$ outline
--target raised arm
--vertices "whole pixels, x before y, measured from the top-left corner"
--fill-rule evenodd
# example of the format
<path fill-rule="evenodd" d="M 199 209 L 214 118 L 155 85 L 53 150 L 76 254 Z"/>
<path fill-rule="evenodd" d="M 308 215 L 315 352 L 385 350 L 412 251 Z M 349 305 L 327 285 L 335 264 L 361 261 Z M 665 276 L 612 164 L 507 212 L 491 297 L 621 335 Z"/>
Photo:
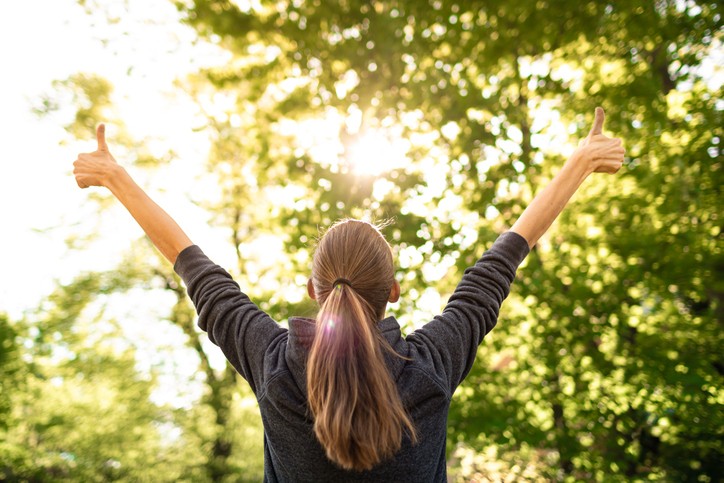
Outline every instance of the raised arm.
<path fill-rule="evenodd" d="M 98 147 L 95 152 L 79 154 L 77 159 L 74 163 L 74 173 L 77 184 L 81 188 L 87 188 L 91 186 L 102 186 L 108 188 L 117 199 L 122 203 L 163 255 L 173 264 L 181 251 L 192 245 L 191 241 L 176 222 L 139 187 L 124 168 L 118 164 L 109 151 L 105 138 L 105 124 L 100 124 L 97 129 L 97 139 Z"/>
<path fill-rule="evenodd" d="M 220 347 L 229 361 L 248 382 L 255 393 L 263 386 L 265 380 L 264 357 L 277 346 L 272 343 L 282 341 L 286 331 L 254 304 L 240 289 L 238 285 L 225 270 L 208 259 L 199 247 L 195 246 L 175 221 L 142 190 L 112 156 L 105 141 L 105 128 L 102 123 L 97 129 L 98 148 L 94 153 L 80 154 L 74 164 L 74 173 L 78 187 L 101 186 L 107 187 L 128 210 L 159 250 L 172 264 L 188 288 L 188 293 L 199 313 L 198 324 L 201 329 L 208 332 L 209 339 Z"/>
<path fill-rule="evenodd" d="M 525 238 L 531 248 L 536 244 L 539 239 L 548 229 L 586 178 L 593 172 L 616 173 L 622 165 L 625 151 L 619 138 L 609 138 L 601 134 L 604 120 L 604 110 L 598 106 L 595 111 L 595 119 L 593 127 L 587 136 L 553 179 L 544 189 L 539 192 L 510 230 Z"/>
<path fill-rule="evenodd" d="M 519 265 L 539 239 L 546 231 L 587 176 L 594 172 L 616 173 L 622 164 L 624 152 L 619 139 L 611 139 L 601 134 L 605 114 L 601 108 L 597 108 L 593 127 L 588 135 L 554 178 L 535 198 L 509 232 L 503 233 L 475 265 L 467 269 L 441 315 L 407 337 L 408 341 L 417 346 L 420 356 L 429 358 L 449 389 L 451 394 L 468 373 L 473 365 L 478 346 L 486 334 L 496 325 L 501 305 L 507 296 Z"/>

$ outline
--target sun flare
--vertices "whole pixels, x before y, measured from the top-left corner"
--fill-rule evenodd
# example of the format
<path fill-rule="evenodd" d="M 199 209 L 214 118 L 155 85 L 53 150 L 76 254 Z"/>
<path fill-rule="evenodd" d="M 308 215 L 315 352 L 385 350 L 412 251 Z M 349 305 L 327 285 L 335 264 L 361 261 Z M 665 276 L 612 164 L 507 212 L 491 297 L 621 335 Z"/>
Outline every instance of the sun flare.
<path fill-rule="evenodd" d="M 409 142 L 403 138 L 395 135 L 390 130 L 378 129 L 370 129 L 358 134 L 353 141 L 345 145 L 344 154 L 346 160 L 355 174 L 361 175 L 378 176 L 383 173 L 403 166 L 410 162 L 407 154 L 409 150 Z"/>

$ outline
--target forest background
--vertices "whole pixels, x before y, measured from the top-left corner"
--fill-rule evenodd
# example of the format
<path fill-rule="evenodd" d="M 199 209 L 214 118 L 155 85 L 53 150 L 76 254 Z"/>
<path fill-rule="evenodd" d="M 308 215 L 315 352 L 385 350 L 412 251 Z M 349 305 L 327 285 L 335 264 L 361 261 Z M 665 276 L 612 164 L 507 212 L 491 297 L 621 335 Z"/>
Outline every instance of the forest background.
<path fill-rule="evenodd" d="M 183 286 L 119 205 L 104 190 L 78 190 L 70 172 L 77 152 L 95 150 L 94 127 L 103 120 L 113 153 L 213 259 L 227 268 L 250 296 L 282 323 L 292 314 L 314 314 L 304 289 L 318 231 L 342 216 L 395 221 L 384 231 L 394 248 L 404 297 L 390 308 L 408 332 L 440 311 L 463 271 L 512 223 L 588 132 L 596 105 L 606 108 L 605 133 L 623 138 L 628 157 L 617 176 L 592 176 L 522 266 L 496 328 L 482 343 L 474 369 L 455 395 L 449 418 L 448 453 L 450 481 L 633 481 L 721 481 L 723 452 L 724 259 L 722 253 L 722 9 L 719 3 L 684 0 L 575 2 L 562 0 L 471 1 L 167 0 L 14 1 L 0 20 L 0 47 L 6 68 L 0 91 L 3 164 L 0 314 L 0 479 L 34 481 L 261 481 L 263 431 L 253 395 L 198 329 Z"/>

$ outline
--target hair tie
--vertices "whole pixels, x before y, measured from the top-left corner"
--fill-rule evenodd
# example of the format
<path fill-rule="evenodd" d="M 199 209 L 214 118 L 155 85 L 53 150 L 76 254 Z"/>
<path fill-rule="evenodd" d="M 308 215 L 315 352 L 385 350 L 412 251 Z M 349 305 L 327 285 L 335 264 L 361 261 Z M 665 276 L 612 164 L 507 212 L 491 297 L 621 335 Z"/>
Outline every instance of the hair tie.
<path fill-rule="evenodd" d="M 336 288 L 341 284 L 345 284 L 351 287 L 352 287 L 352 283 L 348 279 L 340 277 L 335 280 L 332 285 Z"/>

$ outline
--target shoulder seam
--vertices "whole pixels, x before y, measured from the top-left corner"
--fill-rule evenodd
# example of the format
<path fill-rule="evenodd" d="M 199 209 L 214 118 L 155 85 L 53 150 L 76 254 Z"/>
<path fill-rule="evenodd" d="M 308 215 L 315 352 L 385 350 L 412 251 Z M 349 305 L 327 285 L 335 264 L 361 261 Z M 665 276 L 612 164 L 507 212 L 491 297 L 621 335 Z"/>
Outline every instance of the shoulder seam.
<path fill-rule="evenodd" d="M 292 374 L 288 368 L 283 368 L 272 374 L 266 381 L 261 389 L 257 398 L 259 402 L 264 399 L 268 391 L 267 392 L 268 387 L 274 380 L 278 378 L 282 375 L 286 373 Z"/>
<path fill-rule="evenodd" d="M 437 387 L 443 391 L 443 393 L 449 402 L 451 400 L 452 396 L 449 390 L 439 381 L 437 376 L 426 369 L 423 366 L 415 364 L 412 364 L 407 367 L 410 369 L 416 370 L 421 372 L 431 380 Z"/>

